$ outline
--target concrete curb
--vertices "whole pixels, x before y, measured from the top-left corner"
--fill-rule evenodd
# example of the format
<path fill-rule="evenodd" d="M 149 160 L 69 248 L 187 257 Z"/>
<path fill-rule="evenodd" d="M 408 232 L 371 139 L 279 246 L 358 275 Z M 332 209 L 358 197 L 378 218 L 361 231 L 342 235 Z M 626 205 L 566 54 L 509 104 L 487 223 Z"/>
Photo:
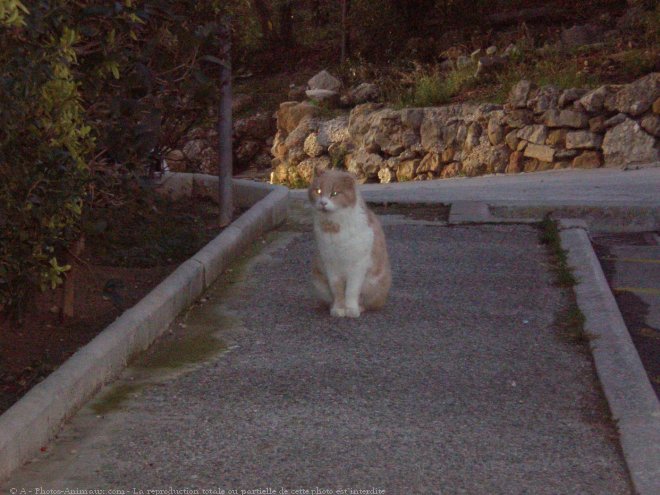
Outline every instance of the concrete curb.
<path fill-rule="evenodd" d="M 620 442 L 635 490 L 639 495 L 650 495 L 658 493 L 660 486 L 660 405 L 638 355 L 600 265 L 591 245 L 585 223 L 581 221 L 563 220 L 559 225 L 562 245 L 568 255 L 568 261 L 578 280 L 575 290 L 578 304 L 585 317 L 585 331 L 594 336 L 590 344 L 599 377 L 612 414 L 620 433 Z"/>
<path fill-rule="evenodd" d="M 449 219 L 448 220 L 449 224 L 472 223 L 480 223 L 489 222 L 494 220 L 486 203 L 470 201 L 457 201 L 451 204 Z"/>
<path fill-rule="evenodd" d="M 165 331 L 177 315 L 194 301 L 228 266 L 257 237 L 286 220 L 289 193 L 287 188 L 236 180 L 234 186 L 237 207 L 253 206 L 191 258 L 183 263 L 138 303 L 126 311 L 89 343 L 78 351 L 43 381 L 38 384 L 0 417 L 0 479 L 5 479 L 12 471 L 37 454 L 42 447 L 57 434 L 64 421 L 68 419 L 106 383 L 118 375 L 133 356 L 148 348 L 155 339 Z M 191 174 L 168 174 L 162 182 L 174 195 L 195 194 L 195 186 L 201 195 L 209 194 L 212 198 L 213 183 L 217 184 L 217 178 L 212 176 L 195 176 Z"/>

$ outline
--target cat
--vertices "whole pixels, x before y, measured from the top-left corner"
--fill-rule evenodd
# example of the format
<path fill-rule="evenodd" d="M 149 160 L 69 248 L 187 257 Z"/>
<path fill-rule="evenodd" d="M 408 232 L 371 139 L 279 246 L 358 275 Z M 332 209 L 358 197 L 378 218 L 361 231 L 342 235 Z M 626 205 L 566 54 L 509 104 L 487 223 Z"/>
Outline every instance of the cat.
<path fill-rule="evenodd" d="M 313 207 L 314 231 L 317 249 L 312 268 L 312 282 L 319 298 L 330 306 L 330 315 L 337 317 L 359 317 L 363 311 L 382 308 L 385 304 L 391 284 L 391 271 L 383 229 L 375 214 L 368 208 L 360 194 L 355 178 L 347 172 L 332 169 L 316 172 L 308 191 L 309 199 Z"/>

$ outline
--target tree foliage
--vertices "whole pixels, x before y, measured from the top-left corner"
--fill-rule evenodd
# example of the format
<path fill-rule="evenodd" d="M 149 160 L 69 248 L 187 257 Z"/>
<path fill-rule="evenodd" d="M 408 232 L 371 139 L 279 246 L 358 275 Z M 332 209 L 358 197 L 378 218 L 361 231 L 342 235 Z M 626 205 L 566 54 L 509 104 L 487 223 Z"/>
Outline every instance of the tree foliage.
<path fill-rule="evenodd" d="M 3 103 L 0 115 L 0 309 L 14 313 L 22 311 L 35 288 L 53 288 L 60 284 L 68 267 L 63 262 L 68 245 L 80 235 L 85 208 L 116 199 L 117 188 L 159 162 L 160 154 L 214 107 L 217 84 L 214 75 L 220 62 L 218 24 L 227 11 L 220 2 L 208 2 L 161 0 L 107 2 L 100 0 L 45 0 L 22 3 L 18 0 L 0 0 L 0 98 Z"/>

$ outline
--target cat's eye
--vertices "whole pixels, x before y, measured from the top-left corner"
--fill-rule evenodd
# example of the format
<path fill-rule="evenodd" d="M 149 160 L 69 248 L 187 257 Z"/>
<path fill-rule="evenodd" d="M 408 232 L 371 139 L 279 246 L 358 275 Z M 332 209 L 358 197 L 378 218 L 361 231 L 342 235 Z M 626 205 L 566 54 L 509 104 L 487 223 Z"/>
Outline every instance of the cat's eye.
<path fill-rule="evenodd" d="M 338 192 L 337 191 L 333 191 L 331 194 L 332 197 L 334 197 L 338 195 Z"/>
<path fill-rule="evenodd" d="M 322 192 L 321 188 L 317 188 L 315 192 L 319 195 L 323 194 L 322 193 Z"/>

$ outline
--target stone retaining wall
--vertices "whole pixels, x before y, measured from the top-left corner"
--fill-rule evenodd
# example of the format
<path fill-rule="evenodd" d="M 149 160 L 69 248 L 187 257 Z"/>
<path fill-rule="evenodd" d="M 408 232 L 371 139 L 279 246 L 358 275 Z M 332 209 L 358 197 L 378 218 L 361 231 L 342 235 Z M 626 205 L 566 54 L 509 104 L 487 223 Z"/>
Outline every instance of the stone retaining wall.
<path fill-rule="evenodd" d="M 574 89 L 560 90 L 552 86 L 537 88 L 523 79 L 513 88 L 505 105 L 464 103 L 438 107 L 395 110 L 376 103 L 357 105 L 348 114 L 329 116 L 320 107 L 309 102 L 284 102 L 277 113 L 277 132 L 273 144 L 273 182 L 301 185 L 309 182 L 315 168 L 343 166 L 356 175 L 361 182 L 387 182 L 480 175 L 490 173 L 513 173 L 565 168 L 621 167 L 660 161 L 660 73 L 652 73 L 630 84 L 603 86 L 594 90 Z"/>

